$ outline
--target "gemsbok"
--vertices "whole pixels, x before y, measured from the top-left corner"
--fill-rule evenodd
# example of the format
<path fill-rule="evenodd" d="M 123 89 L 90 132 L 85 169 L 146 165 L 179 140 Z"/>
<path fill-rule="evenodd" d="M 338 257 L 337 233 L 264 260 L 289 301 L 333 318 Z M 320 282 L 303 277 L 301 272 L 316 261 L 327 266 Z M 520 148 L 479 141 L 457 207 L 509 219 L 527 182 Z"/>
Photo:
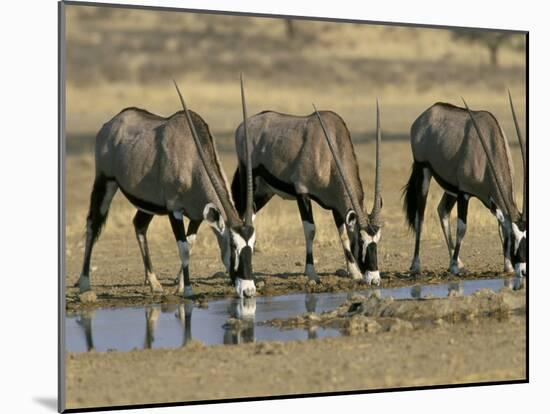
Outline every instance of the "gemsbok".
<path fill-rule="evenodd" d="M 380 148 L 381 136 L 379 107 L 377 103 L 376 175 L 373 207 L 370 214 L 365 214 L 363 208 L 364 195 L 357 161 L 350 133 L 343 119 L 332 111 L 318 111 L 306 116 L 296 116 L 270 111 L 261 112 L 248 119 L 248 125 L 251 148 L 249 154 L 252 164 L 254 210 L 257 214 L 275 194 L 285 199 L 296 200 L 302 221 L 306 244 L 306 256 L 305 273 L 309 279 L 317 282 L 321 281 L 315 270 L 312 245 L 315 237 L 315 228 L 311 200 L 315 201 L 322 207 L 331 211 L 340 236 L 349 275 L 355 279 L 363 279 L 370 284 L 380 284 L 380 277 L 377 261 L 377 246 L 381 232 L 380 212 L 382 207 L 380 161 Z M 251 207 L 245 205 L 246 175 L 251 164 L 247 162 L 246 135 L 246 126 L 243 122 L 236 130 L 235 140 L 239 163 L 232 182 L 232 191 L 238 213 L 243 214 Z"/>
<path fill-rule="evenodd" d="M 508 144 L 503 131 L 493 114 L 486 111 L 471 111 L 464 100 L 465 109 L 446 103 L 436 103 L 419 116 L 411 126 L 411 144 L 414 161 L 410 178 L 404 189 L 404 209 L 409 226 L 414 231 L 416 236 L 413 260 L 410 269 L 414 273 L 420 272 L 420 239 L 430 181 L 432 176 L 443 189 L 444 193 L 437 209 L 450 257 L 449 271 L 458 275 L 464 267 L 459 255 L 461 244 L 466 232 L 468 205 L 471 196 L 479 199 L 497 218 L 502 239 L 505 272 L 514 272 L 519 278 L 526 275 L 527 234 L 526 229 L 527 220 L 526 213 L 526 145 L 520 130 L 510 93 L 510 105 L 522 155 L 524 176 L 522 213 L 517 207 L 514 194 L 512 161 Z M 452 239 L 450 225 L 450 212 L 457 203 L 457 221 L 456 244 Z"/>
<path fill-rule="evenodd" d="M 252 253 L 255 241 L 255 232 L 252 221 L 252 210 L 245 212 L 243 221 L 235 209 L 226 177 L 218 157 L 213 137 L 206 122 L 195 112 L 188 110 L 177 84 L 173 81 L 184 110 L 165 118 L 137 108 L 126 108 L 104 125 L 96 136 L 95 157 L 96 172 L 87 220 L 86 241 L 83 266 L 78 283 L 81 293 L 90 289 L 90 261 L 93 247 L 107 218 L 110 204 L 118 188 L 137 209 L 133 222 L 145 270 L 145 280 L 155 294 L 164 291 L 153 270 L 146 237 L 148 226 L 155 215 L 168 215 L 178 248 L 184 276 L 178 280 L 176 294 L 193 295 L 189 274 L 189 245 L 186 237 L 183 216 L 190 218 L 194 233 L 203 219 L 211 226 L 217 238 L 223 261 L 230 274 L 238 295 L 249 297 L 255 295 L 255 286 L 252 272 Z M 248 187 L 246 196 L 252 200 L 252 188 Z"/>

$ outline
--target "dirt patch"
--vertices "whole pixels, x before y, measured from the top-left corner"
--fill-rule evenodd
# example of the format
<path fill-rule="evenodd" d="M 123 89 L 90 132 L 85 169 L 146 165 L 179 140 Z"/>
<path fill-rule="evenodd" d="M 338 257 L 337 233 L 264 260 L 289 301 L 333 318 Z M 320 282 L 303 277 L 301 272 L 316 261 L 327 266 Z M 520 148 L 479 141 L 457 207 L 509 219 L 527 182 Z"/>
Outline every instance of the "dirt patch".
<path fill-rule="evenodd" d="M 177 349 L 145 350 L 122 352 L 67 354 L 67 408 L 95 407 L 113 405 L 188 401 L 345 391 L 458 383 L 516 380 L 522 380 L 526 378 L 525 316 L 513 316 L 502 320 L 494 318 L 480 318 L 467 323 L 448 323 L 415 329 L 406 326 L 406 322 L 395 322 L 394 328 L 374 334 L 366 333 L 346 337 L 321 339 L 312 341 L 256 343 L 234 346 L 218 346 L 204 347 L 198 344 Z"/>

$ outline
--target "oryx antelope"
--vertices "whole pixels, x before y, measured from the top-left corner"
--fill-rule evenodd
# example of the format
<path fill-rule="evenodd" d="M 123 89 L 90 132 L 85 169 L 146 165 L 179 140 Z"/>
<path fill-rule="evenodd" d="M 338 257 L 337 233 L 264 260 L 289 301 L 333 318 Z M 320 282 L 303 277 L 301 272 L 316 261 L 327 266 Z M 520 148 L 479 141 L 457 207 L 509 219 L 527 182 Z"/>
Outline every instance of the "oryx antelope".
<path fill-rule="evenodd" d="M 320 281 L 314 267 L 312 244 L 315 236 L 315 227 L 312 210 L 311 200 L 315 201 L 322 207 L 331 211 L 340 236 L 349 275 L 356 280 L 363 278 L 369 283 L 379 284 L 380 278 L 377 261 L 377 244 L 380 238 L 380 214 L 382 205 L 380 163 L 380 145 L 381 137 L 379 108 L 377 103 L 376 175 L 373 208 L 369 215 L 365 214 L 363 208 L 364 195 L 356 157 L 349 130 L 341 117 L 332 111 L 315 112 L 306 116 L 296 116 L 270 111 L 261 112 L 248 119 L 248 128 L 250 133 L 254 202 L 255 213 L 263 208 L 275 194 L 285 199 L 296 200 L 302 221 L 306 244 L 306 256 L 305 273 L 311 280 Z M 235 140 L 239 163 L 232 182 L 232 191 L 238 212 L 242 214 L 246 211 L 245 198 L 246 181 L 245 174 L 249 165 L 246 161 L 246 126 L 242 124 L 236 129 Z"/>
<path fill-rule="evenodd" d="M 430 181 L 432 176 L 445 191 L 437 209 L 450 257 L 449 271 L 457 275 L 463 267 L 459 254 L 462 241 L 466 232 L 468 204 L 471 197 L 477 197 L 497 218 L 502 239 L 505 272 L 515 271 L 517 277 L 526 275 L 526 181 L 524 185 L 522 213 L 517 207 L 514 196 L 513 175 L 510 152 L 506 138 L 495 117 L 487 111 L 470 111 L 465 101 L 465 109 L 446 103 L 436 103 L 419 116 L 411 127 L 411 144 L 414 161 L 410 178 L 404 190 L 404 208 L 409 226 L 414 230 L 416 236 L 414 254 L 410 270 L 415 273 L 421 271 L 419 254 L 421 233 Z M 510 104 L 523 159 L 524 178 L 526 170 L 526 153 L 525 144 L 517 120 L 511 96 L 509 95 Z M 451 211 L 457 203 L 457 223 L 456 242 L 453 243 L 449 221 Z"/>
<path fill-rule="evenodd" d="M 150 258 L 146 235 L 147 229 L 154 215 L 168 215 L 179 251 L 184 277 L 178 279 L 177 294 L 192 295 L 189 273 L 189 244 L 185 232 L 183 217 L 191 219 L 190 230 L 193 236 L 202 220 L 206 220 L 217 237 L 223 261 L 231 276 L 239 296 L 254 296 L 255 290 L 252 269 L 252 252 L 255 241 L 255 233 L 252 221 L 252 210 L 245 212 L 243 222 L 235 209 L 225 174 L 219 161 L 213 137 L 206 122 L 196 113 L 188 110 L 177 86 L 174 81 L 183 109 L 167 118 L 136 108 L 126 108 L 104 125 L 96 136 L 95 160 L 96 172 L 87 221 L 86 243 L 82 270 L 78 284 L 82 292 L 90 289 L 90 261 L 93 247 L 106 220 L 110 205 L 118 188 L 138 210 L 133 220 L 136 235 L 145 268 L 145 277 L 153 292 L 162 292 L 162 287 L 154 273 Z M 248 199 L 252 200 L 252 187 L 246 190 Z"/>

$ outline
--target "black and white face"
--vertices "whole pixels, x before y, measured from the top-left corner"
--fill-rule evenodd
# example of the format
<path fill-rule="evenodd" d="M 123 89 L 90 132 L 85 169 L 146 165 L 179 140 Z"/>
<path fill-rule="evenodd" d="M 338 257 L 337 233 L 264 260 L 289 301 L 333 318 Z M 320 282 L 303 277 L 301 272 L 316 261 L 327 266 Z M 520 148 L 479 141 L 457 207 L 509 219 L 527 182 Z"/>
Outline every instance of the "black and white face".
<path fill-rule="evenodd" d="M 380 274 L 377 261 L 377 245 L 381 236 L 381 228 L 374 225 L 369 225 L 367 229 L 363 229 L 359 226 L 355 212 L 349 211 L 346 217 L 346 224 L 348 228 L 348 233 L 350 237 L 351 247 L 352 254 L 362 274 L 365 281 L 370 284 L 380 285 Z"/>
<path fill-rule="evenodd" d="M 527 255 L 527 240 L 526 223 L 520 220 L 511 224 L 511 258 L 516 277 L 523 277 L 527 275 L 526 263 Z"/>
<path fill-rule="evenodd" d="M 253 297 L 256 291 L 252 269 L 252 258 L 256 239 L 255 230 L 252 226 L 242 225 L 243 226 L 234 227 L 229 230 L 230 242 L 230 275 L 235 284 L 236 291 L 239 297 Z"/>
<path fill-rule="evenodd" d="M 252 259 L 255 243 L 255 229 L 251 226 L 242 225 L 233 227 L 227 226 L 217 207 L 210 203 L 205 207 L 203 215 L 205 220 L 214 230 L 217 237 L 223 262 L 235 286 L 238 297 L 253 297 L 256 291 L 252 269 Z"/>

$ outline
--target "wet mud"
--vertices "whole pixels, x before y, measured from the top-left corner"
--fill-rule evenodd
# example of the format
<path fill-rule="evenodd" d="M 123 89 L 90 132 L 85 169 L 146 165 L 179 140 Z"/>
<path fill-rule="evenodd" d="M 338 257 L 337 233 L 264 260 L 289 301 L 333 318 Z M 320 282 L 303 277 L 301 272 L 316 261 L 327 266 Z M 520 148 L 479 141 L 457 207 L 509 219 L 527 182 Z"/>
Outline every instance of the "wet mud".
<path fill-rule="evenodd" d="M 66 290 L 66 308 L 69 314 L 83 310 L 111 307 L 132 306 L 142 306 L 150 304 L 162 304 L 194 302 L 198 304 L 211 300 L 229 297 L 235 297 L 235 290 L 229 281 L 229 277 L 224 272 L 218 272 L 209 277 L 193 279 L 193 296 L 185 299 L 179 295 L 174 294 L 175 284 L 173 278 L 160 279 L 165 292 L 161 294 L 152 294 L 148 286 L 131 284 L 93 286 L 93 292 L 80 293 L 76 287 L 68 286 Z M 350 279 L 344 269 L 339 269 L 335 274 L 321 273 L 321 283 L 311 283 L 307 277 L 301 274 L 292 273 L 286 274 L 260 275 L 256 277 L 257 296 L 276 296 L 297 293 L 314 293 L 351 292 L 379 288 L 374 286 L 370 286 L 363 282 Z M 457 283 L 463 280 L 472 280 L 491 279 L 495 277 L 495 272 L 482 272 L 456 276 L 446 272 L 425 272 L 420 275 L 412 275 L 408 273 L 390 272 L 381 272 L 381 288 L 392 288 L 422 284 L 430 284 Z"/>
<path fill-rule="evenodd" d="M 365 295 L 355 294 L 336 309 L 324 312 L 319 314 L 310 312 L 298 316 L 285 319 L 274 319 L 259 323 L 284 329 L 294 329 L 298 328 L 311 329 L 319 327 L 328 328 L 336 328 L 345 334 L 374 333 L 386 331 L 396 331 L 437 326 L 452 323 L 469 322 L 481 318 L 490 318 L 498 320 L 525 314 L 526 299 L 525 290 L 514 290 L 505 286 L 498 293 L 488 289 L 481 289 L 468 296 L 462 296 L 454 290 L 450 290 L 448 298 L 430 298 L 406 300 L 396 300 L 391 297 L 381 298 L 375 294 Z"/>

